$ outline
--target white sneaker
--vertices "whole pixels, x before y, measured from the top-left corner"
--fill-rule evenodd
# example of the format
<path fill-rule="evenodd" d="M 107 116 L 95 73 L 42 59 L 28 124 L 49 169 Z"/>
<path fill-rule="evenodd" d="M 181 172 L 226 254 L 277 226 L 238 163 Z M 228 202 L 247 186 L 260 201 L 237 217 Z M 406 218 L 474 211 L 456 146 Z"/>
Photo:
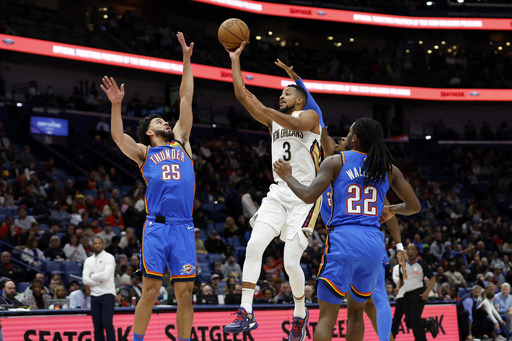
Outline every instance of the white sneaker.
<path fill-rule="evenodd" d="M 495 340 L 496 341 L 504 341 L 508 339 L 502 336 L 503 335 L 498 335 Z"/>

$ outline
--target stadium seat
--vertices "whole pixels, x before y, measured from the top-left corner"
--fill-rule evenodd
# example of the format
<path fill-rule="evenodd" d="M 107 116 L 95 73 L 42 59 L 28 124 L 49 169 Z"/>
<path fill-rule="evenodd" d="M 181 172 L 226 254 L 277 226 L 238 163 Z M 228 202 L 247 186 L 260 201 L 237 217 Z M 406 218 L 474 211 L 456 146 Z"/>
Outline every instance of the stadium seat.
<path fill-rule="evenodd" d="M 215 262 L 219 261 L 220 257 L 221 259 L 221 254 L 214 253 L 210 253 L 208 256 L 209 259 L 211 263 L 215 263 Z"/>
<path fill-rule="evenodd" d="M 65 272 L 75 271 L 82 272 L 82 265 L 81 263 L 73 262 L 65 262 L 61 264 L 61 269 Z"/>
<path fill-rule="evenodd" d="M 17 288 L 17 292 L 22 293 L 26 290 L 26 288 L 30 286 L 30 282 L 20 282 L 19 284 L 18 282 Z"/>
<path fill-rule="evenodd" d="M 44 272 L 52 274 L 53 273 L 60 273 L 64 272 L 62 270 L 61 263 L 59 262 L 48 260 L 47 260 L 42 263 L 42 267 Z"/>
<path fill-rule="evenodd" d="M 197 262 L 201 263 L 208 262 L 208 256 L 205 254 L 200 253 L 196 253 L 196 256 Z"/>
<path fill-rule="evenodd" d="M 119 227 L 115 226 L 111 226 L 112 230 L 112 232 L 116 234 L 117 236 L 121 236 L 121 231 Z"/>

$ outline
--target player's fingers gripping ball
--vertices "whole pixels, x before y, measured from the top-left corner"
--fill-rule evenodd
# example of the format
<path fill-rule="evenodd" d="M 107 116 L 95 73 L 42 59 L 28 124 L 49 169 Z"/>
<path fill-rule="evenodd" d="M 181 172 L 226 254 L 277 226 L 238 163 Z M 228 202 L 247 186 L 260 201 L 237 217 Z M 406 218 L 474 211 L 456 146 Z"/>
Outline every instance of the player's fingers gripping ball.
<path fill-rule="evenodd" d="M 232 51 L 237 49 L 243 41 L 249 42 L 250 32 L 248 27 L 245 22 L 239 19 L 235 18 L 231 18 L 224 21 L 220 26 L 218 30 L 218 38 L 220 43 L 227 49 Z"/>

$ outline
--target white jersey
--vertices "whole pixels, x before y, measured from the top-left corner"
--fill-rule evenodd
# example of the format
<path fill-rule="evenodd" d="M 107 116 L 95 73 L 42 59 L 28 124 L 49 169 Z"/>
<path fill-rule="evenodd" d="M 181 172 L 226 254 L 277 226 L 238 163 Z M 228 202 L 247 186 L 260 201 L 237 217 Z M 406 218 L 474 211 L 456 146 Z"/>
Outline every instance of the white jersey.
<path fill-rule="evenodd" d="M 292 176 L 303 185 L 309 185 L 316 176 L 319 168 L 320 154 L 320 141 L 321 135 L 310 131 L 302 132 L 292 131 L 281 126 L 274 121 L 272 124 L 272 164 L 278 160 L 282 159 L 289 162 L 292 167 Z M 282 181 L 277 174 L 273 172 L 274 181 L 278 182 Z M 291 114 L 294 117 L 298 117 L 302 111 L 296 111 Z M 321 128 L 319 124 L 319 130 L 321 133 Z"/>

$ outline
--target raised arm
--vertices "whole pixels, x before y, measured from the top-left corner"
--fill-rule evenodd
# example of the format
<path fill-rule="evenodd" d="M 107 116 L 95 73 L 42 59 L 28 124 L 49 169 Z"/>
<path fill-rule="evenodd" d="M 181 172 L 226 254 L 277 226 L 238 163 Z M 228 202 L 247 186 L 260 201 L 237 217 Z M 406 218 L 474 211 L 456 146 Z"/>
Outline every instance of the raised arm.
<path fill-rule="evenodd" d="M 304 109 L 311 109 L 315 111 L 318 115 L 321 128 L 323 129 L 325 126 L 323 119 L 322 111 L 306 87 L 299 75 L 294 71 L 293 66 L 289 66 L 285 64 L 278 58 L 275 63 L 278 67 L 282 68 L 295 83 L 295 84 L 299 86 L 305 90 L 307 94 L 307 103 Z"/>
<path fill-rule="evenodd" d="M 328 158 L 322 162 L 318 174 L 309 186 L 305 186 L 299 183 L 292 175 L 292 168 L 290 164 L 280 159 L 274 163 L 273 167 L 278 176 L 286 182 L 290 188 L 300 199 L 306 203 L 314 203 L 318 198 L 328 187 L 335 177 L 337 177 L 342 167 L 341 157 L 339 155 L 335 155 Z"/>
<path fill-rule="evenodd" d="M 232 68 L 232 73 L 233 83 L 235 95 L 237 99 L 246 109 L 252 117 L 269 128 L 270 131 L 272 128 L 272 120 L 260 110 L 256 110 L 246 97 L 243 91 L 245 87 L 241 71 L 240 56 L 246 44 L 246 41 L 243 41 L 239 48 L 234 51 L 226 50 L 229 54 L 231 60 Z"/>
<path fill-rule="evenodd" d="M 182 32 L 178 32 L 177 37 L 182 48 L 183 56 L 183 71 L 180 89 L 180 115 L 174 130 L 176 139 L 177 139 L 183 143 L 187 152 L 192 155 L 189 139 L 192 127 L 193 121 L 192 105 L 194 88 L 192 71 L 191 66 L 191 56 L 193 52 L 194 42 L 190 43 L 190 46 L 187 46 L 184 36 Z"/>
<path fill-rule="evenodd" d="M 247 88 L 243 87 L 243 91 L 246 95 L 246 99 L 251 103 L 255 111 L 268 118 L 285 128 L 294 131 L 314 131 L 319 134 L 318 128 L 319 122 L 319 116 L 315 111 L 310 109 L 302 112 L 297 118 L 290 115 L 284 114 L 274 109 L 265 106 L 259 101 L 255 95 L 250 92 Z"/>
<path fill-rule="evenodd" d="M 389 179 L 390 187 L 394 190 L 397 195 L 403 202 L 403 203 L 391 205 L 385 205 L 380 221 L 382 222 L 386 221 L 396 214 L 407 215 L 411 215 L 417 213 L 421 210 L 421 205 L 414 191 L 411 186 L 404 177 L 401 171 L 397 167 L 393 165 L 392 171 L 389 175 Z"/>
<path fill-rule="evenodd" d="M 132 137 L 124 133 L 122 118 L 121 113 L 122 103 L 125 93 L 123 83 L 119 89 L 113 77 L 104 76 L 102 80 L 103 84 L 100 85 L 101 89 L 105 92 L 112 104 L 111 115 L 111 134 L 113 139 L 116 144 L 125 155 L 134 161 L 140 166 L 141 166 L 144 160 L 145 151 L 146 147 L 144 145 L 136 143 Z"/>

